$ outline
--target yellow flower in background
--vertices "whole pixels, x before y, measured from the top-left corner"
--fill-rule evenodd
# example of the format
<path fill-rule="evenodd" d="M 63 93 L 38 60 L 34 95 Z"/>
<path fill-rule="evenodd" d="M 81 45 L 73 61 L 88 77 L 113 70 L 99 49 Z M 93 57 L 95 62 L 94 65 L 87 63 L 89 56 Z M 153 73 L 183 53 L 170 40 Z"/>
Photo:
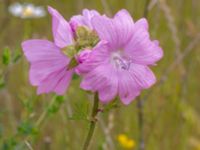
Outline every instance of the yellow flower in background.
<path fill-rule="evenodd" d="M 134 140 L 129 138 L 124 134 L 119 134 L 117 138 L 118 141 L 121 146 L 126 149 L 133 149 L 135 146 L 135 141 Z"/>

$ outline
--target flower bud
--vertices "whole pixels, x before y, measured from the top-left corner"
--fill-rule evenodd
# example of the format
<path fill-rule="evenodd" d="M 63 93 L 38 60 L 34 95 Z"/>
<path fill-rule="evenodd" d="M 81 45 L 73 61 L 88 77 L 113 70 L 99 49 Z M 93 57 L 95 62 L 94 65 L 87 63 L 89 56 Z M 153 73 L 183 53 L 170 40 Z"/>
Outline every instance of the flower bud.
<path fill-rule="evenodd" d="M 85 61 L 89 58 L 91 51 L 92 50 L 87 49 L 82 51 L 81 51 L 78 56 L 77 59 L 77 60 L 79 63 L 83 63 Z"/>

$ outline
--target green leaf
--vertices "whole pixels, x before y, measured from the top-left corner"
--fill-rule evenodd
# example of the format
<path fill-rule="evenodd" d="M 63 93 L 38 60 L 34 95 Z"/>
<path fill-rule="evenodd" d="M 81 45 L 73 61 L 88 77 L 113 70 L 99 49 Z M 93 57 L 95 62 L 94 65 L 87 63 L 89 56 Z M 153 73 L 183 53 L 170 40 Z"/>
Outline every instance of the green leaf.
<path fill-rule="evenodd" d="M 9 48 L 7 47 L 5 48 L 4 49 L 2 59 L 3 62 L 1 62 L 5 65 L 6 65 L 10 64 L 11 58 L 11 52 Z"/>
<path fill-rule="evenodd" d="M 65 100 L 65 97 L 63 96 L 56 96 L 56 101 L 58 104 L 62 104 Z"/>
<path fill-rule="evenodd" d="M 12 137 L 8 139 L 7 139 L 4 141 L 3 141 L 2 145 L 1 150 L 13 150 L 17 143 L 16 139 Z"/>
<path fill-rule="evenodd" d="M 3 76 L 0 76 L 0 90 L 4 88 L 6 84 L 5 83 Z"/>
<path fill-rule="evenodd" d="M 25 122 L 21 122 L 18 128 L 18 132 L 22 134 L 23 135 L 34 135 L 38 133 L 37 129 L 34 127 L 32 123 L 28 121 L 23 121 Z"/>

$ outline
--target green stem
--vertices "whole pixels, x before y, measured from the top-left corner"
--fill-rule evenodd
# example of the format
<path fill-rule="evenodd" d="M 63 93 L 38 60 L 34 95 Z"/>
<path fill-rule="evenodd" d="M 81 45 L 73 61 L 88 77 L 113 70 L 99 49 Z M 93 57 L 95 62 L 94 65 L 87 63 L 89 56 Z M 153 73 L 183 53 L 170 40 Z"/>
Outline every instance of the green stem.
<path fill-rule="evenodd" d="M 98 94 L 96 93 L 95 92 L 94 101 L 93 107 L 91 115 L 91 120 L 88 134 L 87 135 L 83 148 L 83 150 L 87 150 L 91 141 L 92 137 L 94 133 L 94 131 L 96 124 L 96 117 L 98 113 L 98 109 L 99 103 Z"/>

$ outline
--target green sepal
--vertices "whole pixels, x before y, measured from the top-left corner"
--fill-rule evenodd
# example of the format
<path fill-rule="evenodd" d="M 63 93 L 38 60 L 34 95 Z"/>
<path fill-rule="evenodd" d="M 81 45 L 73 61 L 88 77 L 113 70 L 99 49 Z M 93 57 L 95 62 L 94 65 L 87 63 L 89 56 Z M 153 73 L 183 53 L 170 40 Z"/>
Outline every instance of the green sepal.
<path fill-rule="evenodd" d="M 85 27 L 81 26 L 82 27 L 78 27 L 76 31 L 76 48 L 78 51 L 86 48 L 92 49 L 99 41 L 99 38 L 95 31 L 90 30 Z"/>
<path fill-rule="evenodd" d="M 76 53 L 76 47 L 74 45 L 70 45 L 62 49 L 62 52 L 67 56 L 70 58 L 73 58 Z"/>
<path fill-rule="evenodd" d="M 67 69 L 69 70 L 77 66 L 78 64 L 78 63 L 75 57 L 73 57 L 70 61 Z"/>

